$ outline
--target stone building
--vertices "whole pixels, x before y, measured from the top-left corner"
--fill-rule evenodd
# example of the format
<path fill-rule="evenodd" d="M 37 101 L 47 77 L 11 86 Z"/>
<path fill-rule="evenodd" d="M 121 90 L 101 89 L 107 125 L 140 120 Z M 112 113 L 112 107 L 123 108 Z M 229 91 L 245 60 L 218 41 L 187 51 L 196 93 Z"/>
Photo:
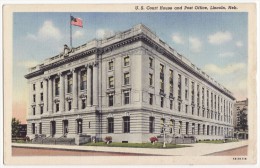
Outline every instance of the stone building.
<path fill-rule="evenodd" d="M 244 139 L 248 139 L 248 105 L 248 99 L 244 100 L 235 102 L 234 107 L 233 123 L 234 125 L 234 136 L 235 138 Z"/>
<path fill-rule="evenodd" d="M 156 136 L 162 134 L 162 123 L 167 124 L 166 132 L 168 136 L 194 136 L 198 139 L 222 139 L 226 136 L 233 136 L 233 105 L 235 99 L 231 92 L 217 82 L 164 42 L 146 26 L 139 24 L 127 30 L 101 40 L 93 40 L 85 44 L 72 49 L 65 46 L 63 53 L 47 59 L 41 64 L 29 69 L 29 73 L 25 75 L 29 85 L 29 114 L 27 119 L 28 125 L 27 135 L 33 137 L 37 134 L 43 134 L 47 136 L 58 137 L 64 136 L 72 138 L 82 134 L 94 136 L 98 139 L 104 139 L 107 135 L 112 136 L 114 142 L 147 142 L 151 136 Z"/>

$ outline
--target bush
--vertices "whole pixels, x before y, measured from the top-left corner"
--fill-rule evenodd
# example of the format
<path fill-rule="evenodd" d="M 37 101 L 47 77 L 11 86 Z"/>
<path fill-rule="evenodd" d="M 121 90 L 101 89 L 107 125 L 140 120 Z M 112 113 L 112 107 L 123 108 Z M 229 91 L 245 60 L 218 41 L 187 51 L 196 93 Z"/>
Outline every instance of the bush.
<path fill-rule="evenodd" d="M 26 142 L 29 142 L 30 141 L 30 137 L 28 136 L 26 136 L 25 140 L 26 138 Z"/>
<path fill-rule="evenodd" d="M 111 142 L 112 141 L 112 137 L 110 136 L 106 136 L 105 139 L 106 142 Z"/>
<path fill-rule="evenodd" d="M 155 137 L 151 137 L 150 139 L 151 143 L 158 141 L 158 138 Z"/>

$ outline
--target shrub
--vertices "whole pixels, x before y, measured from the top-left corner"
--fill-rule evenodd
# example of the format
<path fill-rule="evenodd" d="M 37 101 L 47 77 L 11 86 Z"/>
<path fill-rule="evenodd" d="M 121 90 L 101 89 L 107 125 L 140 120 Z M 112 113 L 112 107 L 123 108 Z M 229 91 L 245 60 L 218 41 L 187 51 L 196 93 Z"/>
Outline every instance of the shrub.
<path fill-rule="evenodd" d="M 155 137 L 151 137 L 150 139 L 151 143 L 158 141 L 158 138 Z"/>
<path fill-rule="evenodd" d="M 105 139 L 106 142 L 111 142 L 112 141 L 112 137 L 110 136 L 106 136 Z"/>
<path fill-rule="evenodd" d="M 28 136 L 26 136 L 26 142 L 29 142 L 30 141 L 30 137 Z"/>

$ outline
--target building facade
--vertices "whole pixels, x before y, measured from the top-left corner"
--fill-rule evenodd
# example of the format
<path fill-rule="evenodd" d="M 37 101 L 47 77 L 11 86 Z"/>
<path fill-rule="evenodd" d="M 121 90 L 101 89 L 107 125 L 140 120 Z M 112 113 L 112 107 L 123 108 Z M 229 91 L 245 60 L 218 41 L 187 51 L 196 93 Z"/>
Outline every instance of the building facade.
<path fill-rule="evenodd" d="M 100 40 L 93 40 L 81 46 L 71 49 L 65 46 L 63 53 L 47 59 L 41 64 L 29 69 L 29 73 L 24 76 L 28 79 L 29 89 L 29 109 L 27 134 L 32 137 L 36 134 L 43 134 L 54 137 L 74 137 L 80 134 L 92 135 L 99 139 L 103 139 L 107 136 L 112 136 L 113 141 L 142 142 L 147 142 L 151 136 L 161 135 L 163 123 L 167 125 L 166 132 L 167 136 L 194 136 L 198 139 L 222 139 L 226 136 L 233 136 L 233 105 L 235 99 L 230 91 L 222 86 L 180 54 L 169 46 L 144 25 L 139 24 L 126 31 L 118 33 L 111 37 Z"/>
<path fill-rule="evenodd" d="M 235 138 L 244 139 L 248 139 L 248 99 L 244 100 L 235 102 L 234 107 L 234 117 L 233 121 L 234 125 L 234 136 Z"/>

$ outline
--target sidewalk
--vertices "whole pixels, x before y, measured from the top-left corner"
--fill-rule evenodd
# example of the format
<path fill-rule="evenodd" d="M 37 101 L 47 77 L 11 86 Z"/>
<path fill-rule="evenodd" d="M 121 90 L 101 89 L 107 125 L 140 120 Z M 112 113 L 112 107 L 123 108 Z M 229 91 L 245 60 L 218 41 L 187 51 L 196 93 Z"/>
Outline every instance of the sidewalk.
<path fill-rule="evenodd" d="M 90 146 L 76 146 L 56 145 L 34 144 L 32 144 L 12 143 L 13 148 L 14 147 L 24 147 L 37 148 L 56 149 L 71 150 L 90 151 L 111 152 L 132 153 L 151 154 L 155 155 L 182 156 L 201 156 L 213 153 L 222 151 L 236 148 L 248 145 L 248 141 L 242 141 L 238 142 L 235 142 L 219 144 L 204 143 L 186 144 L 192 146 L 192 147 L 179 148 L 171 149 L 162 149 L 140 148 L 136 148 L 116 147 L 112 147 Z"/>

